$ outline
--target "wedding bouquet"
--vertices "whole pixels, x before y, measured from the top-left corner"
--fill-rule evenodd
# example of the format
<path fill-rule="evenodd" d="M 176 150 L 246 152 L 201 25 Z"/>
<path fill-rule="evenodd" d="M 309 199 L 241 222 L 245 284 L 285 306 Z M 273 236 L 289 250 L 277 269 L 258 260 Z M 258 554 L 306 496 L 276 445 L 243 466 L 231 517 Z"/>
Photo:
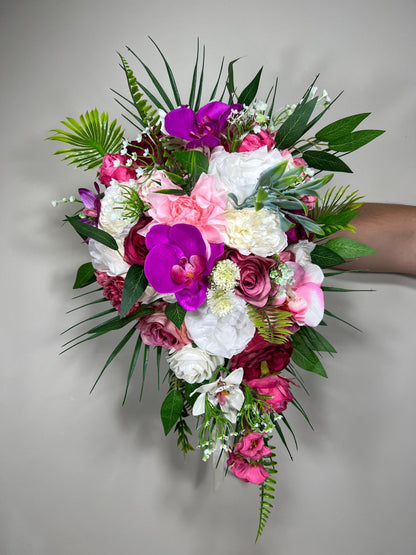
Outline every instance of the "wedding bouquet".
<path fill-rule="evenodd" d="M 150 84 L 139 82 L 124 56 L 119 57 L 127 79 L 130 98 L 113 90 L 130 126 L 131 139 L 109 116 L 94 109 L 75 119 L 68 117 L 49 139 L 68 144 L 57 152 L 66 160 L 86 169 L 98 168 L 93 189 L 81 188 L 70 200 L 81 205 L 78 211 L 65 219 L 80 236 L 91 260 L 79 267 L 74 284 L 75 290 L 95 284 L 85 295 L 99 291 L 101 297 L 81 306 L 93 307 L 101 301 L 111 306 L 79 322 L 100 321 L 64 345 L 64 350 L 107 333 L 130 326 L 108 358 L 98 378 L 131 338 L 135 337 L 123 403 L 142 352 L 142 392 L 151 349 L 156 350 L 155 372 L 160 373 L 162 352 L 166 354 L 168 392 L 161 406 L 161 418 L 165 434 L 175 429 L 178 445 L 185 453 L 199 446 L 204 461 L 212 457 L 216 465 L 240 479 L 260 486 L 260 514 L 257 538 L 261 535 L 272 505 L 276 468 L 274 431 L 290 454 L 285 432 L 295 436 L 284 412 L 289 403 L 307 417 L 294 392 L 303 384 L 300 369 L 326 376 L 320 355 L 336 351 L 317 329 L 328 318 L 339 318 L 324 307 L 324 292 L 343 290 L 323 284 L 324 280 L 341 272 L 327 269 L 373 251 L 355 240 L 328 237 L 341 229 L 354 230 L 351 221 L 358 212 L 362 199 L 347 187 L 329 188 L 321 195 L 317 192 L 331 180 L 334 171 L 352 172 L 341 158 L 379 136 L 380 130 L 355 130 L 369 113 L 345 117 L 309 134 L 333 103 L 325 92 L 317 95 L 316 78 L 296 104 L 275 110 L 277 81 L 263 100 L 257 97 L 262 70 L 241 90 L 234 83 L 234 60 L 229 63 L 223 85 L 224 58 L 210 96 L 204 96 L 204 50 L 202 57 L 198 46 L 189 95 L 181 98 L 171 67 L 156 45 L 166 68 L 171 95 L 147 65 L 129 48 Z M 192 443 L 190 417 L 196 417 L 197 439 Z"/>

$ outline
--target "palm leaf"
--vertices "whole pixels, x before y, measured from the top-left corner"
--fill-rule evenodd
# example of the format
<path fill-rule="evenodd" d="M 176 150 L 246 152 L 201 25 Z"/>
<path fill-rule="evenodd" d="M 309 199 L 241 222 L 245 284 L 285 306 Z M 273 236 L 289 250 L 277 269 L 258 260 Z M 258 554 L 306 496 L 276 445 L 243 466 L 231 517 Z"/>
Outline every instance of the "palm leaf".
<path fill-rule="evenodd" d="M 67 129 L 53 129 L 50 131 L 56 134 L 47 137 L 47 139 L 65 143 L 73 147 L 58 150 L 53 154 L 64 154 L 63 160 L 69 160 L 68 164 L 74 164 L 85 169 L 91 169 L 100 165 L 105 154 L 118 152 L 121 149 L 124 132 L 115 119 L 110 123 L 108 114 L 104 112 L 100 114 L 96 108 L 79 116 L 79 122 L 70 117 L 61 122 Z"/>

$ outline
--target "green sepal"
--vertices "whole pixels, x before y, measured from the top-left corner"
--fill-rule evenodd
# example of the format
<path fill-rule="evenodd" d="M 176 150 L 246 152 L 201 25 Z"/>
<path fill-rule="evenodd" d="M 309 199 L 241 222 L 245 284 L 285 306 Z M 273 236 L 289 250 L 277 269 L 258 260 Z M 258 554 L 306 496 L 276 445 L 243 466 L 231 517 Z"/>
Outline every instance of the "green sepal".
<path fill-rule="evenodd" d="M 315 138 L 319 141 L 324 142 L 328 142 L 336 141 L 351 134 L 354 129 L 366 118 L 371 114 L 369 113 L 360 113 L 362 114 L 357 114 L 340 119 L 326 126 L 316 133 Z"/>
<path fill-rule="evenodd" d="M 344 258 L 353 258 L 366 255 L 376 254 L 376 251 L 370 247 L 351 238 L 338 237 L 329 240 L 325 243 L 325 247 L 330 249 L 335 252 L 339 255 Z"/>
<path fill-rule="evenodd" d="M 325 246 L 317 245 L 314 249 L 311 254 L 311 259 L 312 263 L 316 264 L 322 268 L 322 269 L 327 268 L 341 264 L 345 262 L 344 258 L 343 258 L 338 254 Z"/>
<path fill-rule="evenodd" d="M 165 310 L 165 314 L 168 319 L 176 326 L 178 330 L 180 330 L 186 314 L 186 310 L 178 303 L 168 303 Z"/>
<path fill-rule="evenodd" d="M 282 150 L 293 146 L 297 140 L 301 138 L 304 133 L 310 118 L 317 103 L 318 97 L 316 97 L 306 102 L 302 102 L 296 106 L 293 112 L 281 126 L 278 131 L 275 138 L 276 146 L 279 150 Z"/>
<path fill-rule="evenodd" d="M 176 390 L 171 390 L 168 394 L 162 404 L 160 413 L 165 435 L 167 435 L 172 428 L 180 418 L 183 408 L 183 397 L 181 393 Z"/>
<path fill-rule="evenodd" d="M 327 377 L 326 372 L 322 364 L 317 356 L 313 350 L 305 344 L 303 340 L 295 333 L 292 337 L 293 349 L 292 357 L 292 361 L 298 366 L 303 369 L 322 376 Z"/>
<path fill-rule="evenodd" d="M 79 267 L 77 272 L 75 281 L 72 289 L 79 289 L 89 285 L 96 281 L 95 273 L 95 269 L 93 267 L 91 262 L 87 262 Z"/>
<path fill-rule="evenodd" d="M 120 317 L 124 317 L 128 313 L 144 292 L 148 284 L 148 281 L 144 273 L 144 267 L 137 265 L 132 265 L 129 269 L 126 276 L 123 287 L 120 309 Z"/>
<path fill-rule="evenodd" d="M 77 216 L 72 217 L 66 216 L 66 221 L 68 221 L 84 241 L 89 238 L 94 240 L 114 250 L 118 250 L 118 246 L 114 238 L 108 233 L 91 225 L 81 222 Z"/>
<path fill-rule="evenodd" d="M 207 157 L 201 152 L 196 150 L 185 150 L 183 151 L 173 151 L 172 153 L 177 160 L 181 165 L 186 172 L 191 176 L 194 181 L 196 181 L 202 173 L 207 173 L 209 164 Z"/>
<path fill-rule="evenodd" d="M 255 98 L 258 90 L 261 76 L 263 67 L 261 68 L 253 79 L 241 93 L 238 98 L 237 102 L 247 106 L 251 104 Z"/>
<path fill-rule="evenodd" d="M 335 155 L 325 151 L 312 150 L 308 150 L 303 153 L 303 157 L 307 164 L 312 167 L 316 169 L 331 171 L 335 171 L 349 173 L 353 173 L 349 166 L 338 157 Z"/>

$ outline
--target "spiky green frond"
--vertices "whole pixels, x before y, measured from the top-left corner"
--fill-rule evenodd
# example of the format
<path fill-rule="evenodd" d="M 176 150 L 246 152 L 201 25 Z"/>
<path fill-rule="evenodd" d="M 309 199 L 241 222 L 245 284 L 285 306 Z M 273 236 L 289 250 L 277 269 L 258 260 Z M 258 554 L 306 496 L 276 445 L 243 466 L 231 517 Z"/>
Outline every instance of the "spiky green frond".
<path fill-rule="evenodd" d="M 56 134 L 47 137 L 47 140 L 59 141 L 68 144 L 72 147 L 58 150 L 53 154 L 64 154 L 63 160 L 69 160 L 68 164 L 74 164 L 87 170 L 97 167 L 100 165 L 105 154 L 118 152 L 121 148 L 124 132 L 120 126 L 117 126 L 117 120 L 109 121 L 108 113 L 104 112 L 100 114 L 96 108 L 79 116 L 79 122 L 70 117 L 61 122 L 67 129 L 53 129 L 50 131 Z"/>
<path fill-rule="evenodd" d="M 272 446 L 268 446 L 272 448 L 270 455 L 262 460 L 263 465 L 269 473 L 269 475 L 261 485 L 260 483 L 260 502 L 259 523 L 255 542 L 257 542 L 263 531 L 273 507 L 273 502 L 275 498 L 274 494 L 275 490 L 276 482 L 272 477 L 277 472 L 276 468 L 277 464 L 275 458 L 275 448 Z"/>
<path fill-rule="evenodd" d="M 138 116 L 134 114 L 120 101 L 116 99 L 119 104 L 135 119 L 135 123 L 131 122 L 142 130 L 146 127 L 154 127 L 159 122 L 159 115 L 156 109 L 150 104 L 148 102 L 141 91 L 137 80 L 133 72 L 125 58 L 119 53 L 121 61 L 121 65 L 126 75 L 129 89 L 132 101 L 129 101 L 118 92 L 114 91 L 119 97 L 127 101 L 137 112 Z"/>
<path fill-rule="evenodd" d="M 351 220 L 358 214 L 359 208 L 363 205 L 362 201 L 363 197 L 358 195 L 358 191 L 349 192 L 349 186 L 338 188 L 333 188 L 326 191 L 319 206 L 317 205 L 312 212 L 311 217 L 321 226 L 321 230 L 317 235 L 324 237 L 344 229 L 351 231 L 355 230 L 354 226 L 350 225 Z"/>
<path fill-rule="evenodd" d="M 259 334 L 268 342 L 276 344 L 281 344 L 286 342 L 291 334 L 291 328 L 293 325 L 292 315 L 290 312 L 282 310 L 276 310 L 276 305 L 267 304 L 263 307 L 257 307 L 252 305 L 248 305 L 248 314 L 255 326 Z"/>

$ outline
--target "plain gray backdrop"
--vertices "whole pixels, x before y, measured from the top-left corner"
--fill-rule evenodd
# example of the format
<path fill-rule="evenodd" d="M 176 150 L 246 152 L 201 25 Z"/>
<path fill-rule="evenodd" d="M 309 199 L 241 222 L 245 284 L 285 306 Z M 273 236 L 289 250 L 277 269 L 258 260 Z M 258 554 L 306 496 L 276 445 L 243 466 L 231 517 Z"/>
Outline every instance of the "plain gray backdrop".
<path fill-rule="evenodd" d="M 213 492 L 211 466 L 196 452 L 183 459 L 172 434 L 165 439 L 158 412 L 166 387 L 158 391 L 152 361 L 142 403 L 138 403 L 139 373 L 135 379 L 124 408 L 121 404 L 129 361 L 128 349 L 110 366 L 92 395 L 88 392 L 118 337 L 89 342 L 59 357 L 62 331 L 90 312 L 64 314 L 74 306 L 72 284 L 77 267 L 88 260 L 86 249 L 63 221 L 65 207 L 52 208 L 50 202 L 92 185 L 95 173 L 68 167 L 52 154 L 57 145 L 43 139 L 62 120 L 96 107 L 123 121 L 110 89 L 128 93 L 117 55 L 130 45 L 159 75 L 164 68 L 147 35 L 151 36 L 166 53 L 184 93 L 188 91 L 197 38 L 207 47 L 206 79 L 210 90 L 223 55 L 229 60 L 242 56 L 236 67 L 236 82 L 245 85 L 264 64 L 263 95 L 279 74 L 278 106 L 296 102 L 318 72 L 320 86 L 332 95 L 345 91 L 324 122 L 358 112 L 372 112 L 364 127 L 387 129 L 385 134 L 347 159 L 355 174 L 337 175 L 335 184 L 358 187 L 367 200 L 415 204 L 415 0 L 285 1 L 162 1 L 18 0 L 0 7 L 2 222 L 2 284 L 0 420 L 0 555 L 54 555 L 171 554 L 346 555 L 411 555 L 416 552 L 415 417 L 415 277 L 368 274 L 339 279 L 334 285 L 376 291 L 328 295 L 327 307 L 363 330 L 363 334 L 333 320 L 325 331 L 339 353 L 324 361 L 329 377 L 304 376 L 311 396 L 298 393 L 314 427 L 314 432 L 294 409 L 287 412 L 300 444 L 292 462 L 279 443 L 279 475 L 275 508 L 259 544 L 254 544 L 258 513 L 258 489 L 228 476 L 220 490 Z M 129 58 L 137 74 L 141 68 Z"/>

